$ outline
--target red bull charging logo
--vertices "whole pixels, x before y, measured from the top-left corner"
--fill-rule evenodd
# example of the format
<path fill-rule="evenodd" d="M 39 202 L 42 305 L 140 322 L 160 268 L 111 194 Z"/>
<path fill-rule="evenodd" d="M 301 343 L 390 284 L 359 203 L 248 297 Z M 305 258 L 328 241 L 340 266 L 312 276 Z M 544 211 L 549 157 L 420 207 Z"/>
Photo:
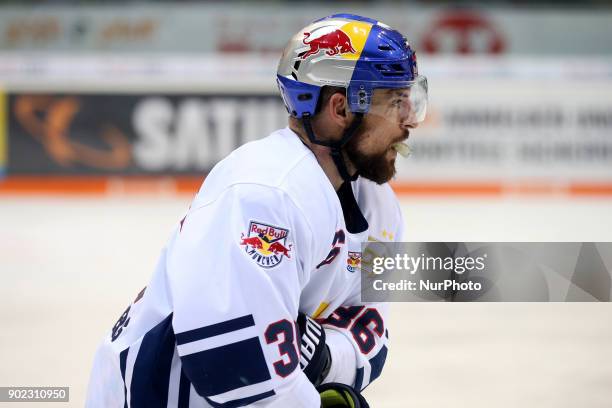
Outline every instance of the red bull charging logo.
<path fill-rule="evenodd" d="M 241 237 L 240 245 L 245 247 L 246 253 L 259 265 L 265 268 L 270 268 L 279 264 L 284 257 L 290 258 L 290 254 L 292 245 L 286 243 L 287 237 L 289 233 L 288 229 L 270 225 L 260 222 L 250 221 L 247 235 L 242 232 Z"/>
<path fill-rule="evenodd" d="M 361 268 L 361 257 L 362 256 L 361 252 L 348 251 L 347 266 L 347 270 L 352 273 Z"/>
<path fill-rule="evenodd" d="M 329 56 L 350 53 L 354 54 L 357 52 L 353 47 L 350 37 L 343 31 L 339 29 L 334 30 L 334 31 L 327 33 L 315 38 L 309 39 L 312 33 L 306 32 L 304 34 L 304 39 L 302 40 L 304 44 L 309 46 L 309 49 L 299 54 L 300 59 L 305 59 L 312 55 L 317 55 L 320 51 L 324 51 Z"/>

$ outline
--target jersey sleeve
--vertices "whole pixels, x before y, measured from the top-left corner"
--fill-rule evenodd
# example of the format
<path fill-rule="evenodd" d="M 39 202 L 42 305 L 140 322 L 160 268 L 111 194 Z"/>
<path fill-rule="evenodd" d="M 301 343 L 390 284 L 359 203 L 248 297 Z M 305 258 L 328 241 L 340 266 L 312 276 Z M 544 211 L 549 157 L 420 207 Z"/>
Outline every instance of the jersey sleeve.
<path fill-rule="evenodd" d="M 324 383 L 333 382 L 340 382 L 352 386 L 356 389 L 362 390 L 381 375 L 387 356 L 389 344 L 389 331 L 387 327 L 388 303 L 367 303 L 361 302 L 360 284 L 357 283 L 343 305 L 338 308 L 322 322 L 326 332 L 327 343 L 329 347 L 332 360 L 332 364 Z M 398 202 L 393 195 L 393 200 L 388 200 L 386 214 L 390 222 L 384 228 L 391 233 L 386 236 L 394 241 L 399 242 L 403 240 L 404 228 L 403 216 Z M 375 222 L 374 228 L 381 227 Z"/>
<path fill-rule="evenodd" d="M 167 282 L 173 308 L 172 322 L 178 351 L 184 371 L 197 392 L 212 405 L 284 407 L 319 406 L 319 395 L 299 368 L 299 347 L 296 324 L 300 292 L 309 278 L 308 271 L 313 269 L 312 260 L 319 257 L 308 222 L 285 193 L 272 187 L 246 184 L 232 187 L 213 200 L 195 205 L 181 224 L 181 228 L 169 250 Z"/>
<path fill-rule="evenodd" d="M 365 303 L 354 301 L 352 305 L 341 306 L 322 322 L 326 332 L 327 344 L 330 350 L 332 364 L 329 373 L 323 382 L 340 382 L 352 386 L 356 389 L 362 390 L 380 376 L 386 360 L 388 349 L 388 330 L 386 326 L 387 305 L 382 303 Z"/>

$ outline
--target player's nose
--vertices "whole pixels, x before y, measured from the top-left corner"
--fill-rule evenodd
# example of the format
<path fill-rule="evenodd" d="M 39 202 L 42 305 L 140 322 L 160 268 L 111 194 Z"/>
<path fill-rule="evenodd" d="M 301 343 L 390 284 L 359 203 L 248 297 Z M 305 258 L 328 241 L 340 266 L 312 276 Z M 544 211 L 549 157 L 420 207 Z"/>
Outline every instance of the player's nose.
<path fill-rule="evenodd" d="M 419 123 L 415 120 L 410 120 L 410 118 L 409 118 L 401 122 L 400 123 L 400 128 L 405 131 L 408 131 L 412 129 L 416 129 L 418 127 Z M 415 117 L 411 118 L 414 119 L 414 118 Z"/>

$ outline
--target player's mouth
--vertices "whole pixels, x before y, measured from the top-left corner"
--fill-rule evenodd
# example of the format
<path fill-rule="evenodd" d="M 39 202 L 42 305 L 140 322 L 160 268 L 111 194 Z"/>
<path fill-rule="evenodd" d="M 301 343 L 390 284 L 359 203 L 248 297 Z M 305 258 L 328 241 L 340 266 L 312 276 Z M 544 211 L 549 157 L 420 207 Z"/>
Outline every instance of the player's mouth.
<path fill-rule="evenodd" d="M 395 145 L 395 144 L 404 142 L 408 140 L 410 133 L 410 132 L 406 130 L 401 136 L 392 141 L 391 146 Z"/>
<path fill-rule="evenodd" d="M 407 157 L 410 153 L 410 147 L 405 143 L 409 136 L 408 130 L 403 136 L 395 140 L 389 147 L 387 152 L 391 157 L 395 158 L 397 153 L 398 153 L 404 157 Z"/>

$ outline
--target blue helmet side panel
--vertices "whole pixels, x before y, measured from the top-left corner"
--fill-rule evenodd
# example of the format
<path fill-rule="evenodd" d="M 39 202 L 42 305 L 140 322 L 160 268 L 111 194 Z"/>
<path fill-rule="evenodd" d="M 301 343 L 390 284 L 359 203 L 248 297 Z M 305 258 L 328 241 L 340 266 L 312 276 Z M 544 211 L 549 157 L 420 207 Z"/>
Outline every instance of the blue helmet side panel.
<path fill-rule="evenodd" d="M 287 108 L 289 114 L 298 118 L 302 117 L 304 113 L 308 113 L 314 116 L 321 89 L 319 86 L 304 83 L 296 81 L 277 75 L 277 81 L 281 94 Z"/>

